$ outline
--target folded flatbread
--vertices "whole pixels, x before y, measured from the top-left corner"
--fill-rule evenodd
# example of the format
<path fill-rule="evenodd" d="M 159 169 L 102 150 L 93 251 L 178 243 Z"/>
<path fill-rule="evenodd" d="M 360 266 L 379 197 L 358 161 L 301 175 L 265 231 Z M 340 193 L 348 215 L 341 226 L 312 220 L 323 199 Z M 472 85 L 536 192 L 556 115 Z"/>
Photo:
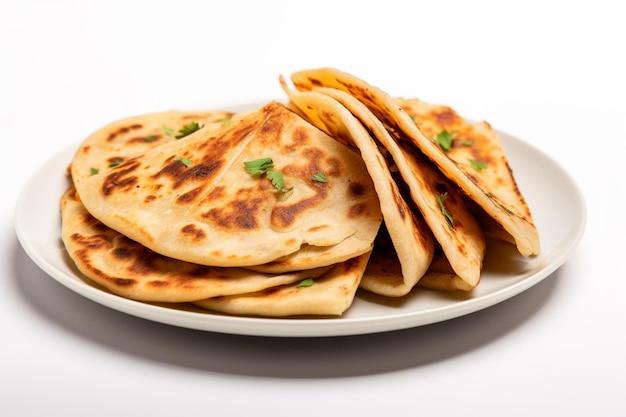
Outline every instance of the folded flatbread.
<path fill-rule="evenodd" d="M 70 187 L 61 198 L 62 237 L 67 253 L 81 272 L 93 281 L 117 295 L 136 300 L 154 302 L 188 302 L 218 296 L 252 292 L 276 286 L 299 282 L 306 278 L 317 277 L 328 271 L 331 267 L 325 267 L 304 271 L 281 274 L 264 274 L 241 268 L 228 268 L 199 265 L 163 256 L 145 247 L 103 224 L 88 213 L 76 194 L 74 187 Z"/>
<path fill-rule="evenodd" d="M 339 138 L 346 143 L 351 143 L 358 148 L 372 178 L 379 198 L 385 226 L 390 236 L 402 269 L 402 280 L 389 285 L 379 282 L 371 282 L 375 277 L 366 275 L 361 282 L 361 287 L 385 296 L 404 296 L 415 286 L 430 264 L 434 251 L 434 241 L 430 231 L 406 202 L 393 178 L 385 158 L 381 153 L 376 143 L 362 123 L 342 104 L 330 96 L 313 91 L 307 92 L 299 92 L 288 88 L 285 81 L 281 79 L 282 85 L 292 103 L 309 121 L 335 138 Z"/>
<path fill-rule="evenodd" d="M 361 282 L 368 280 L 371 286 L 367 288 L 370 292 L 381 295 L 381 289 L 401 285 L 404 279 L 400 262 L 389 237 L 385 230 L 383 227 L 377 236 L 371 256 L 365 272 Z M 441 291 L 470 291 L 476 287 L 457 275 L 444 253 L 437 249 L 427 270 L 417 283 L 417 287 Z"/>
<path fill-rule="evenodd" d="M 199 264 L 217 266 L 253 266 L 267 263 L 291 255 L 308 246 L 332 248 L 339 244 L 344 245 L 343 260 L 370 251 L 382 219 L 377 195 L 364 163 L 357 152 L 339 143 L 279 103 L 273 102 L 216 128 L 202 128 L 178 140 L 166 143 L 124 160 L 120 164 L 93 172 L 86 163 L 93 148 L 82 146 L 77 152 L 71 166 L 74 184 L 87 211 L 104 224 L 157 253 L 173 258 Z M 278 186 L 265 175 L 251 174 L 245 164 L 265 158 L 271 158 L 274 171 L 284 176 L 284 183 Z M 315 181 L 315 175 L 322 173 L 328 182 Z M 337 261 L 331 257 L 325 257 L 327 266 Z M 324 266 L 316 263 L 310 267 Z"/>
<path fill-rule="evenodd" d="M 211 298 L 193 303 L 199 306 L 214 311 L 228 314 L 273 317 L 298 316 L 306 315 L 313 316 L 340 316 L 352 305 L 369 258 L 369 252 L 336 265 L 325 274 L 312 280 L 311 285 L 301 285 L 301 282 L 285 285 L 247 294 Z"/>
<path fill-rule="evenodd" d="M 465 145 L 460 132 L 449 131 L 457 140 L 451 142 L 451 146 L 444 148 L 436 137 L 429 136 L 422 131 L 408 113 L 395 100 L 382 90 L 350 74 L 331 68 L 321 68 L 301 71 L 292 74 L 291 79 L 297 89 L 307 91 L 319 87 L 335 88 L 347 92 L 364 103 L 398 140 L 406 140 L 409 145 L 414 146 L 431 160 L 443 174 L 456 184 L 490 216 L 497 222 L 512 236 L 520 253 L 524 255 L 537 255 L 540 249 L 539 236 L 529 209 L 516 183 L 506 158 L 501 142 L 493 130 L 487 129 L 480 137 L 480 143 L 476 142 L 469 146 Z M 453 114 L 446 112 L 438 116 L 455 118 Z M 478 133 L 482 126 L 474 126 Z M 469 123 L 463 122 L 465 128 Z"/>
<path fill-rule="evenodd" d="M 78 178 L 90 176 L 95 172 L 103 172 L 119 165 L 126 161 L 161 145 L 176 141 L 198 129 L 205 131 L 218 129 L 230 122 L 239 115 L 228 111 L 165 111 L 135 116 L 122 119 L 111 123 L 95 131 L 81 143 L 72 162 L 74 175 Z"/>
<path fill-rule="evenodd" d="M 406 141 L 397 141 L 387 130 L 380 120 L 361 102 L 351 95 L 339 89 L 321 87 L 317 87 L 312 90 L 334 98 L 346 107 L 358 118 L 390 155 L 393 162 L 401 177 L 397 181 L 402 181 L 406 186 L 415 205 L 418 208 L 457 277 L 465 282 L 464 289 L 474 288 L 479 282 L 486 246 L 481 227 L 470 210 L 461 191 L 435 167 L 414 147 L 408 145 Z M 364 282 L 369 281 L 366 275 Z"/>

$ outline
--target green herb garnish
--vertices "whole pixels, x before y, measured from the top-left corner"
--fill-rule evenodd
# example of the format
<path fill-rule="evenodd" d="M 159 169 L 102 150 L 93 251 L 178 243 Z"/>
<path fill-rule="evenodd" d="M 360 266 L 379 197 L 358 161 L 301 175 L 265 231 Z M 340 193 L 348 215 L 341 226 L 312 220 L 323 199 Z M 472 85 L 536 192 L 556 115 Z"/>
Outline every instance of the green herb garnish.
<path fill-rule="evenodd" d="M 318 172 L 312 176 L 312 180 L 319 182 L 326 183 L 328 182 L 328 180 L 322 172 Z"/>
<path fill-rule="evenodd" d="M 187 167 L 189 167 L 193 165 L 193 161 L 187 158 L 181 157 L 182 158 L 178 158 L 177 160 L 184 164 Z"/>
<path fill-rule="evenodd" d="M 268 178 L 271 182 L 274 187 L 282 192 L 287 192 L 291 190 L 291 188 L 289 189 L 285 189 L 284 186 L 284 178 L 283 173 L 279 171 L 270 170 L 266 172 L 267 179 Z"/>
<path fill-rule="evenodd" d="M 265 174 L 275 188 L 282 192 L 289 192 L 292 188 L 288 189 L 284 188 L 284 176 L 282 172 L 274 170 L 274 164 L 272 158 L 261 158 L 256 160 L 244 162 L 245 169 L 252 175 L 261 175 Z"/>
<path fill-rule="evenodd" d="M 164 125 L 162 126 L 164 131 L 167 136 L 173 136 L 174 134 L 174 130 L 170 127 L 166 125 Z"/>
<path fill-rule="evenodd" d="M 447 194 L 449 193 L 445 192 L 437 195 L 436 198 L 442 213 L 447 219 L 451 226 L 454 226 L 454 220 L 452 216 L 448 211 L 445 205 L 445 201 L 449 195 Z"/>
<path fill-rule="evenodd" d="M 180 139 L 191 134 L 200 129 L 204 126 L 202 124 L 201 126 L 198 122 L 192 121 L 181 128 L 178 133 L 175 137 L 176 139 Z"/>
<path fill-rule="evenodd" d="M 269 170 L 273 170 L 274 166 L 272 158 L 262 158 L 256 160 L 244 162 L 244 165 L 247 171 L 252 175 L 261 175 L 265 173 Z"/>
<path fill-rule="evenodd" d="M 95 175 L 99 173 L 99 169 L 93 167 L 89 169 L 91 170 L 90 171 L 91 175 Z"/>
<path fill-rule="evenodd" d="M 306 278 L 296 285 L 296 288 L 307 287 L 309 287 L 313 285 L 314 284 L 314 280 L 311 278 Z"/>
<path fill-rule="evenodd" d="M 445 151 L 449 151 L 451 149 L 453 140 L 454 139 L 452 133 L 449 132 L 445 129 L 438 134 L 436 136 L 435 140 L 438 145 Z"/>
<path fill-rule="evenodd" d="M 152 142 L 157 140 L 158 138 L 158 136 L 156 135 L 151 135 L 153 136 L 149 136 L 145 138 L 144 137 L 144 142 Z"/>
<path fill-rule="evenodd" d="M 486 168 L 487 168 L 487 166 L 484 162 L 472 159 L 468 159 L 473 169 L 480 172 L 482 170 Z"/>
<path fill-rule="evenodd" d="M 110 168 L 115 167 L 120 165 L 123 161 L 121 158 L 119 158 L 110 162 L 108 166 Z"/>

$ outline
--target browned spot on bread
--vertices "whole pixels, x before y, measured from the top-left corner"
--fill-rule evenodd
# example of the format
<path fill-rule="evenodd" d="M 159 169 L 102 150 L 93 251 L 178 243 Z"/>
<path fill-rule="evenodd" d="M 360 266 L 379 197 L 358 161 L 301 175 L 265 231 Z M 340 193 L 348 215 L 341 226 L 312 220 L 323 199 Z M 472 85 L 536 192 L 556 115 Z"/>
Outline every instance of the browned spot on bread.
<path fill-rule="evenodd" d="M 162 139 L 162 135 L 158 134 L 153 134 L 155 135 L 139 136 L 131 138 L 126 141 L 128 144 L 139 143 L 144 144 L 142 143 L 151 142 L 156 142 Z"/>
<path fill-rule="evenodd" d="M 192 238 L 192 240 L 199 241 L 203 240 L 206 236 L 206 234 L 203 230 L 198 228 L 193 224 L 188 224 L 181 229 L 181 232 L 186 236 Z"/>
<path fill-rule="evenodd" d="M 140 129 L 144 126 L 140 124 L 130 124 L 132 125 L 120 127 L 119 129 L 109 134 L 108 138 L 107 136 L 107 141 L 111 141 L 115 140 L 118 135 L 126 134 L 127 133 L 132 130 L 135 130 Z"/>
<path fill-rule="evenodd" d="M 302 213 L 306 212 L 312 208 L 317 206 L 327 198 L 328 190 L 326 187 L 316 187 L 316 193 L 311 197 L 300 200 L 292 204 L 276 207 L 272 210 L 271 217 L 271 221 L 272 225 L 280 229 L 283 228 L 289 228 L 298 217 Z"/>
<path fill-rule="evenodd" d="M 349 184 L 348 190 L 349 198 L 361 197 L 364 193 L 365 191 L 365 187 L 361 184 L 357 182 L 353 182 Z"/>
<path fill-rule="evenodd" d="M 357 218 L 363 215 L 367 210 L 367 204 L 365 203 L 358 203 L 351 206 L 350 207 L 348 211 L 348 217 L 351 218 Z"/>
<path fill-rule="evenodd" d="M 329 226 L 325 225 L 321 225 L 307 229 L 308 232 L 314 232 L 326 229 Z"/>
<path fill-rule="evenodd" d="M 433 116 L 441 126 L 448 126 L 453 125 L 459 123 L 461 119 L 456 112 L 452 109 L 448 107 L 442 107 L 431 112 Z"/>
<path fill-rule="evenodd" d="M 204 189 L 204 187 L 196 187 L 190 191 L 179 196 L 176 200 L 177 203 L 183 203 L 181 204 L 190 203 L 196 201 L 197 197 L 201 194 Z"/>
<path fill-rule="evenodd" d="M 102 194 L 105 196 L 109 196 L 117 191 L 127 191 L 137 184 L 138 180 L 136 176 L 131 174 L 135 172 L 140 165 L 141 164 L 137 161 L 130 160 L 122 166 L 117 169 L 110 172 L 105 178 L 102 184 Z"/>
<path fill-rule="evenodd" d="M 240 189 L 237 194 L 238 199 L 229 202 L 226 206 L 212 209 L 202 214 L 202 217 L 220 227 L 226 229 L 235 231 L 238 230 L 252 230 L 260 227 L 260 222 L 259 218 L 261 209 L 270 198 L 274 198 L 271 193 L 267 193 L 265 197 L 252 197 L 260 194 L 254 193 L 254 188 Z M 260 181 L 257 187 L 271 187 L 270 181 Z"/>

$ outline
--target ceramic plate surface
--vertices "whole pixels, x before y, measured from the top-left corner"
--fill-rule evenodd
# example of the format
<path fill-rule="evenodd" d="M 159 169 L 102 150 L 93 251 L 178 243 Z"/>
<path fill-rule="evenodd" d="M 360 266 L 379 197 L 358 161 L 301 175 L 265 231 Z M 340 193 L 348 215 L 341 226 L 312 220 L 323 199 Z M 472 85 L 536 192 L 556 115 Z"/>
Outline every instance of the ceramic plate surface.
<path fill-rule="evenodd" d="M 501 243 L 489 246 L 480 285 L 469 294 L 455 294 L 419 289 L 401 299 L 390 299 L 359 292 L 353 304 L 341 318 L 258 318 L 229 316 L 216 314 L 185 304 L 167 306 L 140 302 L 123 298 L 101 289 L 77 272 L 65 252 L 61 239 L 59 201 L 69 183 L 64 173 L 79 144 L 67 147 L 38 169 L 26 183 L 18 199 L 15 216 L 15 226 L 20 243 L 35 263 L 53 278 L 71 290 L 93 301 L 131 315 L 167 324 L 201 330 L 244 335 L 298 337 L 334 336 L 373 333 L 415 327 L 463 316 L 503 301 L 520 293 L 543 280 L 563 264 L 575 248 L 583 235 L 586 221 L 586 209 L 583 196 L 570 176 L 553 160 L 535 148 L 504 132 L 499 132 L 519 187 L 532 211 L 541 239 L 541 255 L 529 259 L 518 255 L 513 246 Z"/>

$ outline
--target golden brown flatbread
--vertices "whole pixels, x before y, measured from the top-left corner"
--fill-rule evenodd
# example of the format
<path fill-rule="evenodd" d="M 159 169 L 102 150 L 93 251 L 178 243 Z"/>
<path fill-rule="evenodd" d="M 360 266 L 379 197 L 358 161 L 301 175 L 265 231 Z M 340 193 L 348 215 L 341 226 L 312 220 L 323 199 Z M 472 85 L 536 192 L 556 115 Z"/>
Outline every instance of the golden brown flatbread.
<path fill-rule="evenodd" d="M 465 198 L 455 184 L 450 181 L 419 152 L 415 147 L 407 145 L 406 141 L 396 141 L 368 108 L 356 98 L 341 90 L 321 87 L 311 90 L 333 97 L 345 106 L 358 118 L 390 155 L 394 164 L 393 170 L 397 169 L 402 177 L 397 180 L 405 184 L 415 205 L 419 210 L 457 277 L 466 282 L 464 288 L 474 288 L 479 282 L 486 246 L 481 227 L 465 202 Z M 367 274 L 363 281 L 368 282 Z"/>
<path fill-rule="evenodd" d="M 456 184 L 489 215 L 500 224 L 514 238 L 518 251 L 524 255 L 535 255 L 539 253 L 540 247 L 539 236 L 527 204 L 518 188 L 506 158 L 504 150 L 498 136 L 491 130 L 480 132 L 486 125 L 475 126 L 477 136 L 481 133 L 479 142 L 475 142 L 470 146 L 465 146 L 461 140 L 451 141 L 451 147 L 442 146 L 442 142 L 422 132 L 416 123 L 398 103 L 384 91 L 350 74 L 331 68 L 320 68 L 293 73 L 291 79 L 298 90 L 307 91 L 319 87 L 335 88 L 349 93 L 364 103 L 387 128 L 392 135 L 397 135 L 397 140 L 408 140 L 410 145 L 417 147 L 423 153 L 452 181 Z"/>
<path fill-rule="evenodd" d="M 298 316 L 340 316 L 352 305 L 364 271 L 368 262 L 369 252 L 336 265 L 329 271 L 323 275 L 310 281 L 310 285 L 301 285 L 300 282 L 267 289 L 253 293 L 211 298 L 195 302 L 194 304 L 213 311 L 235 315 L 243 315 L 273 317 Z"/>
<path fill-rule="evenodd" d="M 253 266 L 270 262 L 294 253 L 304 246 L 332 247 L 340 243 L 346 246 L 351 257 L 369 252 L 382 219 L 378 198 L 364 163 L 357 153 L 336 141 L 279 103 L 272 102 L 217 129 L 200 129 L 179 140 L 161 145 L 112 167 L 87 175 L 80 159 L 84 158 L 85 147 L 78 151 L 72 164 L 72 176 L 82 202 L 90 213 L 109 227 L 162 255 L 194 263 L 217 266 Z M 266 174 L 251 174 L 246 168 L 246 163 L 258 161 L 265 158 L 272 158 L 272 172 L 284 175 L 284 183 L 279 186 Z M 315 174 L 324 174 L 328 182 L 316 181 Z M 328 263 L 337 261 L 329 256 Z"/>
<path fill-rule="evenodd" d="M 70 187 L 63 195 L 61 201 L 62 229 L 62 238 L 68 254 L 82 273 L 93 281 L 114 293 L 131 299 L 154 302 L 189 302 L 211 297 L 257 291 L 271 287 L 293 283 L 312 277 L 318 277 L 331 268 L 326 267 L 283 274 L 264 274 L 241 268 L 227 268 L 198 265 L 163 256 L 148 249 L 118 232 L 106 226 L 89 214 L 77 196 L 74 187 Z"/>
<path fill-rule="evenodd" d="M 361 287 L 388 296 L 405 296 L 415 285 L 423 275 L 431 261 L 434 251 L 434 241 L 430 231 L 407 204 L 391 174 L 391 170 L 374 140 L 364 126 L 347 108 L 330 96 L 313 91 L 309 92 L 299 92 L 288 88 L 282 79 L 282 84 L 292 103 L 312 123 L 332 136 L 346 143 L 352 143 L 358 148 L 372 178 L 379 198 L 385 226 L 391 238 L 402 268 L 402 281 L 389 286 L 376 282 L 370 282 L 375 277 L 366 275 L 361 283 Z"/>
<path fill-rule="evenodd" d="M 94 132 L 81 143 L 72 162 L 74 177 L 79 178 L 91 176 L 96 172 L 103 172 L 115 167 L 130 159 L 161 145 L 179 140 L 198 129 L 205 131 L 217 129 L 231 122 L 237 114 L 227 111 L 166 111 L 134 116 L 126 118 L 110 123 Z"/>

